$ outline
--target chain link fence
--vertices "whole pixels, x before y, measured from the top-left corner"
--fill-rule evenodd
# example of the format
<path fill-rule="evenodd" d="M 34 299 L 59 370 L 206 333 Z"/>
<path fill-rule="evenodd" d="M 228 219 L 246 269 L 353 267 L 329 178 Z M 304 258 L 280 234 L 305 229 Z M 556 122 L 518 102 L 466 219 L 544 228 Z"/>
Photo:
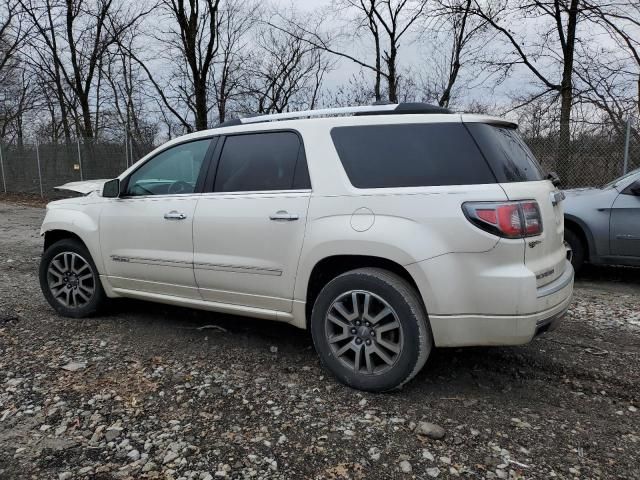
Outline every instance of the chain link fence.
<path fill-rule="evenodd" d="M 602 186 L 629 171 L 640 168 L 640 132 L 629 127 L 621 134 L 584 134 L 574 136 L 569 145 L 560 148 L 558 136 L 525 137 L 526 142 L 546 171 L 555 171 L 561 173 L 562 188 L 593 187 Z M 559 162 L 564 162 L 564 168 Z"/>
<path fill-rule="evenodd" d="M 62 195 L 53 188 L 72 181 L 114 178 L 140 158 L 152 150 L 154 146 L 136 144 L 130 140 L 122 143 L 81 140 L 68 143 L 45 144 L 0 145 L 0 172 L 2 176 L 1 192 L 35 194 L 49 199 Z M 640 168 L 640 132 L 630 128 L 621 134 L 586 134 L 574 137 L 568 146 L 560 150 L 557 135 L 531 137 L 525 134 L 525 139 L 534 154 L 547 171 L 561 171 L 558 161 L 566 162 L 562 182 L 563 188 L 601 186 L 628 171 Z"/>
<path fill-rule="evenodd" d="M 36 194 L 47 198 L 54 198 L 62 195 L 54 187 L 76 181 L 114 178 L 155 147 L 148 145 L 135 145 L 131 141 L 122 143 L 87 141 L 76 141 L 68 143 L 44 143 L 13 145 L 0 145 L 0 171 L 2 178 L 1 192 L 10 193 Z"/>

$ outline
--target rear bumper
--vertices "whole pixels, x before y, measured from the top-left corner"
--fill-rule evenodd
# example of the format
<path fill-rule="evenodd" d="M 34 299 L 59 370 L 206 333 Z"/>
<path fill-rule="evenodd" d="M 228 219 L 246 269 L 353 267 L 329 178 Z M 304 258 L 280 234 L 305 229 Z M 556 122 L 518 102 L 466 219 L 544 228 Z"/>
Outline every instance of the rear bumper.
<path fill-rule="evenodd" d="M 430 314 L 429 318 L 435 343 L 438 347 L 517 345 L 528 343 L 536 336 L 548 331 L 552 331 L 558 326 L 568 309 L 572 299 L 574 271 L 568 261 L 564 272 L 559 278 L 541 288 L 537 289 L 535 293 L 538 304 L 545 307 L 538 312 L 524 315 L 476 315 L 472 314 L 456 315 L 444 315 Z"/>

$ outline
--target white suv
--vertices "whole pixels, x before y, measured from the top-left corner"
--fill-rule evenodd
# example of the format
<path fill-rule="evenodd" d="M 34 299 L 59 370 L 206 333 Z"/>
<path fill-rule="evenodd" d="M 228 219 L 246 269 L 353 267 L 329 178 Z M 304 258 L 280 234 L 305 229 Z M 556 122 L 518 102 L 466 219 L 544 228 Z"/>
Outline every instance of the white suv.
<path fill-rule="evenodd" d="M 341 381 L 360 390 L 385 391 L 405 384 L 421 369 L 433 347 L 522 344 L 556 325 L 570 304 L 574 275 L 563 242 L 562 194 L 547 180 L 510 121 L 484 116 L 457 114 L 424 104 L 401 104 L 312 111 L 246 118 L 172 140 L 145 157 L 114 180 L 70 184 L 65 187 L 87 195 L 49 203 L 42 229 L 45 246 L 39 273 L 42 289 L 49 303 L 63 316 L 82 317 L 95 313 L 108 297 L 127 297 L 285 322 L 310 331 L 321 362 Z"/>

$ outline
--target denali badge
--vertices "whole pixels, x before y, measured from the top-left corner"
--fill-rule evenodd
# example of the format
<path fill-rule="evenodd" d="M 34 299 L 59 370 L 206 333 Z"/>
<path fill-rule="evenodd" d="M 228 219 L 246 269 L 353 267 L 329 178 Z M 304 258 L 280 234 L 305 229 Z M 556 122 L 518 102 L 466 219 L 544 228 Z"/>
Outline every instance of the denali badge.
<path fill-rule="evenodd" d="M 540 240 L 534 240 L 536 241 L 532 241 L 528 242 L 528 246 L 531 248 L 533 248 L 539 244 L 542 243 Z"/>
<path fill-rule="evenodd" d="M 539 280 L 549 276 L 553 275 L 555 269 L 551 269 L 540 274 L 536 275 L 536 279 Z"/>

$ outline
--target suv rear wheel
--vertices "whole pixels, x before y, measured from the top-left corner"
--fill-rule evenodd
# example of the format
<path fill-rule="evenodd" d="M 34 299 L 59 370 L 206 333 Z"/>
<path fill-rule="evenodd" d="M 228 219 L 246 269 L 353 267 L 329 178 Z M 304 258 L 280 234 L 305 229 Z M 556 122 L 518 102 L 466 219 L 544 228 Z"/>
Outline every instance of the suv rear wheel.
<path fill-rule="evenodd" d="M 431 350 L 432 340 L 426 314 L 417 293 L 411 285 L 400 277 L 386 270 L 374 268 L 364 268 L 344 273 L 333 279 L 322 289 L 314 304 L 311 321 L 311 331 L 315 347 L 324 366 L 346 385 L 366 391 L 385 391 L 400 387 L 413 378 L 423 366 Z"/>
<path fill-rule="evenodd" d="M 97 269 L 86 247 L 80 242 L 74 239 L 64 239 L 56 242 L 46 249 L 41 260 L 39 270 L 40 285 L 44 295 L 50 305 L 60 314 L 67 317 L 82 318 L 96 313 L 105 302 L 106 296 L 102 287 Z"/>

